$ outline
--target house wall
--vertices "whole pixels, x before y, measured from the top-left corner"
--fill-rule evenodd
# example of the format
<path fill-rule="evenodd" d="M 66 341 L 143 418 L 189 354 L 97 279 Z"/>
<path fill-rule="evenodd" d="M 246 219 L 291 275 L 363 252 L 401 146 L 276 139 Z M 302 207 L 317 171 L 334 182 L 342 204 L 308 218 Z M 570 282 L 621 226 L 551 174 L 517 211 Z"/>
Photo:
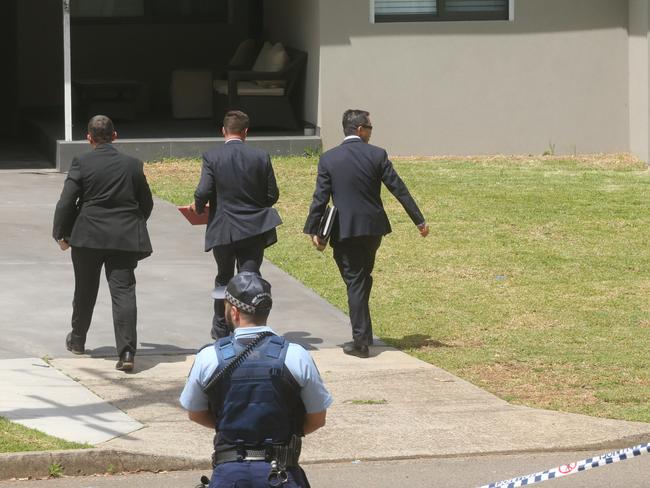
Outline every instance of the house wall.
<path fill-rule="evenodd" d="M 387 147 L 390 153 L 397 155 L 518 153 L 541 153 L 552 148 L 558 153 L 627 151 L 629 146 L 628 77 L 628 3 L 624 0 L 515 0 L 515 21 L 371 24 L 369 0 L 321 0 L 320 5 L 321 36 L 320 79 L 322 132 L 324 147 L 330 147 L 341 140 L 340 115 L 346 107 L 370 110 L 374 127 L 373 142 Z"/>
<path fill-rule="evenodd" d="M 267 38 L 275 42 L 280 41 L 287 45 L 308 53 L 306 77 L 304 112 L 303 119 L 316 125 L 320 125 L 319 116 L 320 34 L 320 27 L 319 0 L 264 0 L 264 31 Z"/>
<path fill-rule="evenodd" d="M 629 0 L 629 94 L 630 100 L 629 104 L 630 120 L 630 151 L 647 162 L 650 162 L 650 148 L 648 139 L 650 134 L 650 107 L 649 100 L 650 78 L 649 74 L 650 68 L 650 49 L 649 45 L 650 11 L 648 0 Z"/>

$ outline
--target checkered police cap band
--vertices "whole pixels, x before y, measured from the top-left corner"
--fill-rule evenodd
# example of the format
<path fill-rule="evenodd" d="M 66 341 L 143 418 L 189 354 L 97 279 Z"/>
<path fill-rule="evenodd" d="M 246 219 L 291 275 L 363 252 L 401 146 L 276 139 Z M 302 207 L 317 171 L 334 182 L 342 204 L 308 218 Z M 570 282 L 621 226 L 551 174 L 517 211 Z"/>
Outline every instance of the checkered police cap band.
<path fill-rule="evenodd" d="M 225 299 L 233 305 L 247 313 L 251 314 L 255 314 L 255 307 L 244 303 L 236 298 L 230 293 L 226 289 L 225 294 Z"/>
<path fill-rule="evenodd" d="M 247 304 L 236 298 L 230 293 L 226 289 L 225 294 L 225 299 L 233 305 L 247 313 L 252 314 L 256 314 L 256 306 L 251 305 Z M 264 292 L 265 293 L 260 293 L 253 297 L 252 302 L 255 303 L 260 304 L 264 298 L 269 298 L 267 299 L 272 300 L 271 294 Z"/>

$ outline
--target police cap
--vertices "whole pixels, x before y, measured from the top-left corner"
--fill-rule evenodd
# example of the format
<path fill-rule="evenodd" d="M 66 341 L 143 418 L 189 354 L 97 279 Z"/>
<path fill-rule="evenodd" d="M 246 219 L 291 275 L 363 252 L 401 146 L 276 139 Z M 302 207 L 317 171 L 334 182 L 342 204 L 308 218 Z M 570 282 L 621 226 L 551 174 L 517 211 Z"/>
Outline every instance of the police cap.
<path fill-rule="evenodd" d="M 226 287 L 224 294 L 224 299 L 244 312 L 252 315 L 270 312 L 272 306 L 271 285 L 257 273 L 246 271 L 239 273 L 232 278 Z"/>

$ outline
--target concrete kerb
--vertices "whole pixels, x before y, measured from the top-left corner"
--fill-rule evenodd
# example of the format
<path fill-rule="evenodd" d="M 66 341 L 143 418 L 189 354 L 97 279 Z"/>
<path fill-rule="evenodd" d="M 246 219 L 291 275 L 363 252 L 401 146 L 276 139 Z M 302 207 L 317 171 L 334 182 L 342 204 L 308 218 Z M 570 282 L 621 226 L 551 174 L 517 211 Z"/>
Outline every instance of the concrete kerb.
<path fill-rule="evenodd" d="M 146 471 L 150 472 L 212 469 L 209 458 L 202 459 L 162 456 L 95 448 L 91 449 L 39 452 L 6 453 L 0 455 L 0 480 L 21 479 L 38 479 L 50 477 L 52 467 L 56 465 L 60 466 L 61 474 L 68 476 L 84 476 L 109 473 L 109 474 Z"/>
<path fill-rule="evenodd" d="M 96 448 L 74 450 L 39 452 L 5 453 L 0 455 L 0 481 L 20 479 L 43 479 L 51 476 L 51 468 L 55 465 L 60 466 L 60 474 L 67 476 L 86 476 L 124 473 L 205 470 L 207 475 L 212 469 L 211 462 L 207 457 L 199 459 L 186 457 L 165 456 L 107 449 Z M 462 457 L 476 457 L 550 452 L 603 451 L 611 451 L 625 448 L 647 442 L 647 436 L 635 435 L 600 443 L 570 446 L 558 449 L 504 450 L 496 450 L 488 452 L 463 452 Z M 443 459 L 457 457 L 461 454 L 440 454 L 442 455 L 380 456 L 354 459 L 348 458 L 323 459 L 300 462 L 304 466 L 322 464 L 380 461 L 398 461 L 424 459 Z"/>

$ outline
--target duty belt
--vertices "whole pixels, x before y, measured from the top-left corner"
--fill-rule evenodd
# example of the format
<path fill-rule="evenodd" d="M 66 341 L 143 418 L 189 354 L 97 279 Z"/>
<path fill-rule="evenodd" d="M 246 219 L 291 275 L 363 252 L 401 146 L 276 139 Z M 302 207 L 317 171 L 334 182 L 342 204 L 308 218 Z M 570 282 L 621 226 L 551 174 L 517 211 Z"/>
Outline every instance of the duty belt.
<path fill-rule="evenodd" d="M 264 461 L 270 463 L 277 460 L 280 466 L 289 467 L 293 467 L 298 466 L 298 461 L 300 454 L 300 449 L 292 446 L 269 446 L 271 447 L 260 449 L 233 449 L 225 451 L 214 452 L 212 458 L 213 466 L 229 462 L 260 461 Z"/>

